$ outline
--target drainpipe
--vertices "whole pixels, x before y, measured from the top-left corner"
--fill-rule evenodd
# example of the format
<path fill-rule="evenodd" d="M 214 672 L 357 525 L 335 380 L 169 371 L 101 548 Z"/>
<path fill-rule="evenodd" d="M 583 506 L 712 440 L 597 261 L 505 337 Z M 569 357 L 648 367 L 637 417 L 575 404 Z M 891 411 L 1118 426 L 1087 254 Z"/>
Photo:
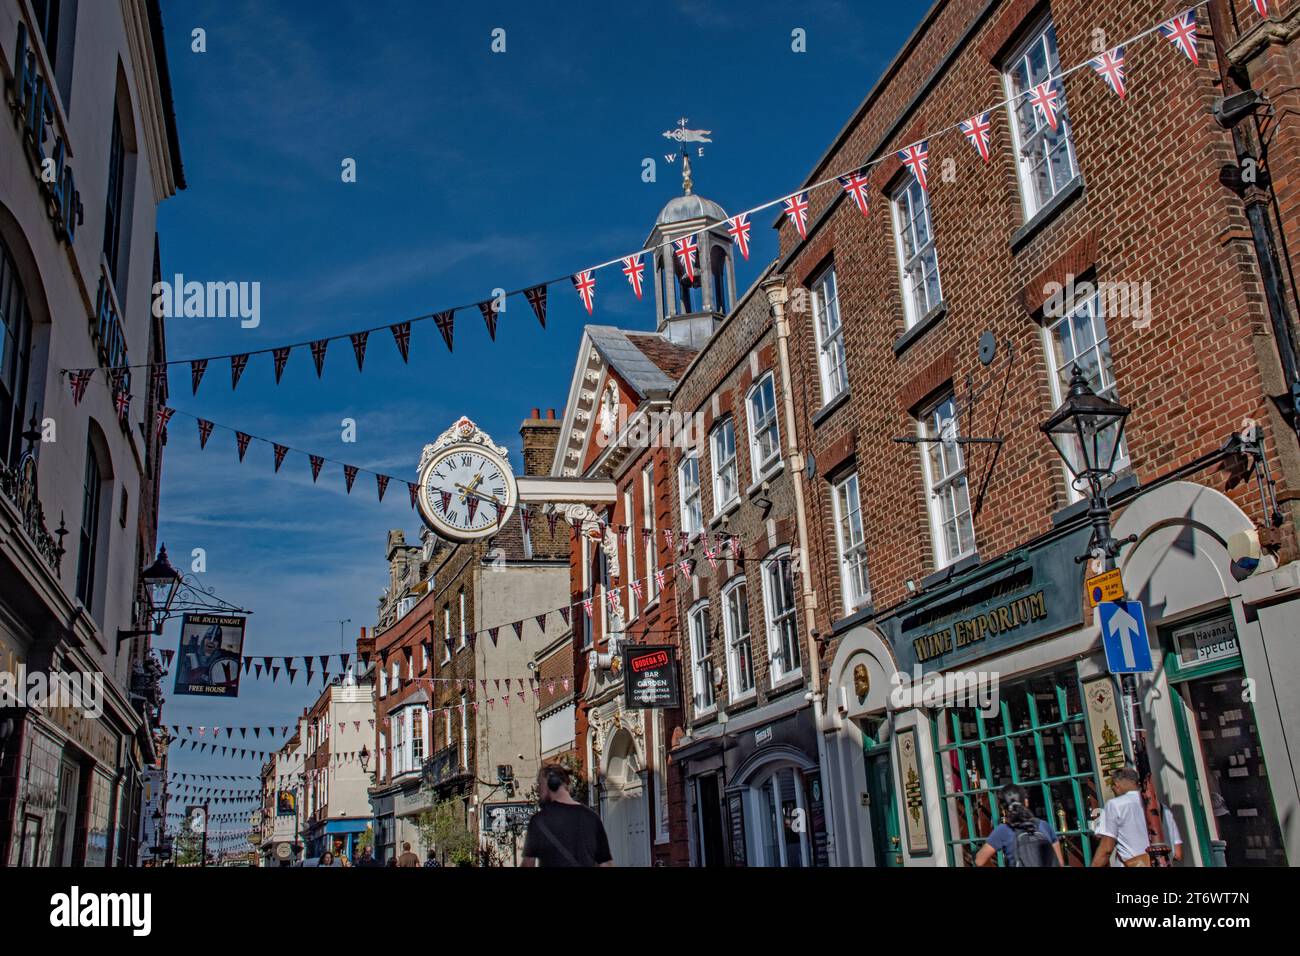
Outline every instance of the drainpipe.
<path fill-rule="evenodd" d="M 800 577 L 810 676 L 810 696 L 814 715 L 819 767 L 823 769 L 821 780 L 827 837 L 828 864 L 833 867 L 838 866 L 838 858 L 833 810 L 824 773 L 828 766 L 824 736 L 822 731 L 825 697 L 821 684 L 819 647 L 814 626 L 817 597 L 812 585 L 809 563 L 809 542 L 805 493 L 805 461 L 798 444 L 789 357 L 789 324 L 784 310 L 789 297 L 783 276 L 773 275 L 763 282 L 761 287 L 768 299 L 776 331 L 778 357 L 785 422 L 785 465 L 792 479 L 795 497 Z"/>

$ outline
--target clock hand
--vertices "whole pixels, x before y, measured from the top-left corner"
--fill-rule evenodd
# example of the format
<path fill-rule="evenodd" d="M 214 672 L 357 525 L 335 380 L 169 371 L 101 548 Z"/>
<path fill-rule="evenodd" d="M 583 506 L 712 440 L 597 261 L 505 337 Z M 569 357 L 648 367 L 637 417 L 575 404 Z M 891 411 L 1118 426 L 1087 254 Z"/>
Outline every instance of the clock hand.
<path fill-rule="evenodd" d="M 474 490 L 482 479 L 482 475 L 478 473 L 468 486 L 456 484 L 462 491 L 461 502 L 465 502 L 467 495 L 474 493 Z"/>

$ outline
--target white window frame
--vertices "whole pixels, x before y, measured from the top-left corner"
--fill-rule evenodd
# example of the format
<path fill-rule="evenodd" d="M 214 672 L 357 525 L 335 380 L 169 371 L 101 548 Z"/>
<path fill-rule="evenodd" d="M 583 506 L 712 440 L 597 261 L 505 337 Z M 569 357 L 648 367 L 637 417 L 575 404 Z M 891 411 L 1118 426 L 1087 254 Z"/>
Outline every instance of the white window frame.
<path fill-rule="evenodd" d="M 703 527 L 702 490 L 700 476 L 700 455 L 698 449 L 688 453 L 684 456 L 677 469 L 679 485 L 681 529 L 689 534 L 698 533 Z M 693 473 L 693 492 L 688 492 L 688 471 Z"/>
<path fill-rule="evenodd" d="M 641 478 L 642 500 L 642 527 L 650 531 L 649 536 L 642 534 L 642 546 L 644 547 L 645 583 L 646 607 L 650 606 L 657 600 L 657 583 L 654 576 L 657 551 L 655 513 L 655 465 L 651 461 L 642 469 Z"/>
<path fill-rule="evenodd" d="M 890 204 L 900 285 L 904 307 L 905 327 L 910 330 L 920 322 L 943 301 L 942 280 L 928 195 L 913 175 L 905 175 L 891 195 Z M 924 279 L 932 261 L 937 293 L 935 299 L 930 300 L 928 283 Z M 915 224 L 923 220 L 926 232 L 926 240 L 920 243 Z M 916 207 L 919 201 L 920 207 L 919 214 Z M 914 251 L 909 253 L 909 244 Z"/>
<path fill-rule="evenodd" d="M 461 715 L 459 764 L 462 770 L 469 767 L 467 756 L 468 748 L 468 697 L 466 692 L 462 691 L 460 695 L 460 711 Z"/>
<path fill-rule="evenodd" d="M 832 262 L 809 284 L 821 387 L 822 404 L 826 406 L 848 390 L 847 361 L 842 320 L 838 299 L 838 288 L 835 267 Z"/>
<path fill-rule="evenodd" d="M 388 693 L 388 674 L 387 669 L 381 666 L 379 669 L 379 697 L 384 698 Z"/>
<path fill-rule="evenodd" d="M 1072 138 L 1072 131 L 1067 109 L 1065 83 L 1060 78 L 1061 70 L 1053 20 L 1049 11 L 1025 32 L 1025 38 L 1005 61 L 1002 73 L 1009 122 L 1025 220 L 1029 220 L 1080 176 Z M 1049 137 L 1055 141 L 1063 140 L 1070 176 L 1057 183 L 1049 159 L 1042 159 L 1047 166 L 1051 195 L 1041 195 L 1034 174 L 1034 159 L 1042 157 L 1043 144 Z M 1058 94 L 1058 132 L 1053 132 L 1046 120 L 1023 93 L 1052 76 L 1058 77 L 1054 86 Z M 1047 70 L 1036 76 L 1031 73 L 1031 57 L 1037 47 Z M 1022 68 L 1030 84 L 1022 89 L 1015 74 Z M 1033 125 L 1033 129 L 1026 129 L 1026 116 Z"/>
<path fill-rule="evenodd" d="M 958 467 L 947 470 L 943 476 L 934 476 L 931 461 L 933 449 L 941 443 L 928 441 L 920 443 L 927 504 L 930 520 L 935 569 L 943 569 L 975 553 L 976 544 L 967 468 L 963 446 L 957 442 L 952 445 L 953 453 L 959 463 Z M 970 547 L 951 554 L 942 507 L 939 498 L 941 494 L 956 486 L 961 481 L 965 481 L 966 515 L 970 525 Z M 950 391 L 926 407 L 918 422 L 919 436 L 925 438 L 939 437 L 931 427 L 931 422 L 938 408 L 951 403 L 956 410 L 956 394 Z M 961 438 L 959 413 L 951 419 L 951 438 Z M 954 503 L 954 514 L 960 513 Z"/>
<path fill-rule="evenodd" d="M 715 518 L 732 505 L 740 500 L 740 488 L 734 417 L 728 416 L 715 426 L 710 435 L 710 447 L 712 459 L 713 493 L 714 508 L 713 513 Z M 731 481 L 731 493 L 726 495 L 725 484 L 728 473 Z M 730 435 L 730 455 L 726 453 L 725 438 Z"/>
<path fill-rule="evenodd" d="M 722 601 L 728 677 L 728 700 L 733 703 L 755 696 L 757 692 L 757 683 L 754 668 L 752 623 L 749 618 L 747 581 L 744 576 L 737 576 L 727 583 L 722 592 Z M 748 644 L 747 656 L 749 665 L 748 687 L 738 693 L 737 689 L 741 682 L 742 671 L 739 666 L 738 653 L 740 646 Z M 744 613 L 746 632 L 738 633 L 739 621 L 733 622 L 732 606 L 734 601 L 738 618 L 740 610 Z M 740 599 L 736 600 L 737 592 L 741 592 Z"/>
<path fill-rule="evenodd" d="M 635 514 L 634 503 L 634 486 L 630 483 L 623 491 L 623 519 L 627 526 L 627 539 L 624 545 L 626 568 L 623 579 L 626 583 L 636 579 L 636 557 L 637 545 L 633 538 L 635 534 L 634 519 Z M 635 592 L 632 588 L 628 586 L 627 591 L 628 608 L 626 620 L 631 621 L 638 617 L 639 607 Z"/>
<path fill-rule="evenodd" d="M 459 619 L 460 625 L 459 648 L 463 648 L 467 646 L 467 635 L 468 637 L 466 614 L 466 598 L 463 586 L 459 591 Z"/>
<path fill-rule="evenodd" d="M 428 755 L 426 751 L 427 739 L 426 726 L 424 718 L 424 708 L 417 705 L 411 709 L 410 719 L 407 723 L 408 729 L 409 751 L 412 769 L 416 768 Z M 417 740 L 421 743 L 421 753 L 417 758 L 414 745 Z M 418 725 L 419 735 L 415 734 Z"/>
<path fill-rule="evenodd" d="M 869 574 L 867 568 L 867 551 L 865 529 L 861 511 L 860 481 L 857 473 L 853 472 L 834 484 L 832 498 L 836 534 L 838 563 L 840 572 L 843 610 L 846 616 L 869 604 L 871 599 Z M 865 582 L 865 593 L 858 593 L 856 574 L 859 570 Z M 851 520 L 855 515 L 857 520 L 857 533 L 855 541 Z M 851 486 L 852 500 L 848 500 Z"/>
<path fill-rule="evenodd" d="M 449 662 L 452 656 L 451 647 L 451 639 L 452 635 L 451 624 L 451 609 L 450 602 L 446 602 L 444 606 L 443 624 L 444 623 L 442 646 L 443 651 L 441 663 L 445 664 Z"/>
<path fill-rule="evenodd" d="M 796 595 L 793 582 L 793 570 L 789 566 L 792 551 L 784 546 L 764 559 L 761 566 L 763 601 L 769 663 L 769 680 L 772 687 L 801 676 L 803 656 L 799 633 Z M 781 608 L 778 604 L 779 593 L 775 589 L 781 585 L 782 575 L 789 575 L 789 607 Z M 788 669 L 784 654 L 787 627 L 790 631 L 789 642 L 799 660 L 798 666 Z"/>
<path fill-rule="evenodd" d="M 754 485 L 780 468 L 782 461 L 780 439 L 780 429 L 774 373 L 769 371 L 757 380 L 747 394 L 746 403 L 752 478 Z M 771 391 L 771 410 L 761 416 L 754 400 L 764 394 L 768 385 Z M 760 435 L 770 433 L 772 437 L 772 452 L 764 457 L 760 449 Z"/>
<path fill-rule="evenodd" d="M 1080 364 L 1093 391 L 1097 394 L 1115 401 L 1119 400 L 1101 289 L 1070 304 L 1060 318 L 1045 317 L 1041 332 L 1048 368 L 1054 409 L 1064 401 L 1073 366 L 1081 355 L 1093 356 L 1094 362 L 1091 366 L 1086 362 Z M 1056 331 L 1068 323 L 1070 328 L 1071 357 L 1063 362 L 1058 361 Z M 1126 442 L 1122 438 L 1114 463 L 1116 473 L 1131 464 Z M 1076 501 L 1083 499 L 1083 493 L 1074 487 L 1071 475 L 1062 461 L 1061 466 L 1071 500 Z M 1086 314 L 1090 343 L 1084 348 L 1079 348 L 1078 333 L 1083 324 L 1075 320 Z M 1091 374 L 1092 368 L 1097 370 L 1097 375 Z"/>
<path fill-rule="evenodd" d="M 706 597 L 693 605 L 688 612 L 688 631 L 690 642 L 692 686 L 692 705 L 694 715 L 698 717 L 713 713 L 718 708 L 713 678 L 713 665 L 709 650 L 711 605 Z"/>

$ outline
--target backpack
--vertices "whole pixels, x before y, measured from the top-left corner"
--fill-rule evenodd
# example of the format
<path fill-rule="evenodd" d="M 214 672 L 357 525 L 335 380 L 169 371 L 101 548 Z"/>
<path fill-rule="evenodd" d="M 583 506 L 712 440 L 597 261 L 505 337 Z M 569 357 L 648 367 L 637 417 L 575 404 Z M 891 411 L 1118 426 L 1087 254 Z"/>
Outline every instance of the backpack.
<path fill-rule="evenodd" d="M 1018 867 L 1057 867 L 1059 863 L 1051 843 L 1047 837 L 1039 828 L 1037 819 L 1019 826 L 1013 827 L 1015 852 L 1013 859 L 1009 860 L 1010 865 Z"/>

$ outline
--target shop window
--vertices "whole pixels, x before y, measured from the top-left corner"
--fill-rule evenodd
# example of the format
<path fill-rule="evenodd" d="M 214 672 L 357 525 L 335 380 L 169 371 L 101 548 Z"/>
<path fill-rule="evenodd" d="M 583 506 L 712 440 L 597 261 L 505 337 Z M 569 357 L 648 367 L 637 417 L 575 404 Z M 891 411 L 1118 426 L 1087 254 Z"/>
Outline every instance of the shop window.
<path fill-rule="evenodd" d="M 1092 810 L 1100 806 L 1081 697 L 1074 665 L 999 686 L 999 713 L 991 717 L 975 707 L 951 707 L 938 710 L 932 718 L 949 862 L 955 866 L 973 866 L 976 855 L 1000 820 L 997 793 L 1000 788 L 1013 783 L 1026 789 L 1030 810 L 1057 830 L 1067 866 L 1089 866 L 1096 847 L 1089 825 Z M 1006 865 L 1001 853 L 998 865 Z"/>
<path fill-rule="evenodd" d="M 753 800 L 756 812 L 760 858 L 758 865 L 773 867 L 801 868 L 811 865 L 811 851 L 808 822 L 809 814 L 805 803 L 801 775 L 796 768 L 787 766 L 777 770 L 753 786 Z"/>

